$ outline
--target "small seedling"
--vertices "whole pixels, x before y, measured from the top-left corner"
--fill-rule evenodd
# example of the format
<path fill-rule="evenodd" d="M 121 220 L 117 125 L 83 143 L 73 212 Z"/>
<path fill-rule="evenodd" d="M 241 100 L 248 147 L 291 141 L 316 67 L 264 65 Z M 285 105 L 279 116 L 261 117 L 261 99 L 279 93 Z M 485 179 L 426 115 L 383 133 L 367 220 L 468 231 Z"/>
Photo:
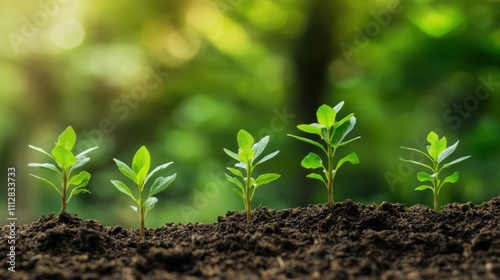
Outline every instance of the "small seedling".
<path fill-rule="evenodd" d="M 351 153 L 338 161 L 334 170 L 334 157 L 336 152 L 339 147 L 346 145 L 360 138 L 359 136 L 349 140 L 343 141 L 346 136 L 354 127 L 356 123 L 356 119 L 353 113 L 348 115 L 339 121 L 336 121 L 336 117 L 345 102 L 341 102 L 333 108 L 327 105 L 323 105 L 319 107 L 316 114 L 318 123 L 306 124 L 297 125 L 298 129 L 304 132 L 318 135 L 324 143 L 322 144 L 316 141 L 310 139 L 289 134 L 287 135 L 320 148 L 327 156 L 327 164 L 326 168 L 321 158 L 318 154 L 310 152 L 302 161 L 301 164 L 305 169 L 313 169 L 322 168 L 324 174 L 312 173 L 306 176 L 306 177 L 322 181 L 326 186 L 328 194 L 328 207 L 332 209 L 334 200 L 334 193 L 333 184 L 335 176 L 342 165 L 347 162 L 354 164 L 359 164 L 359 159 L 356 153 Z"/>
<path fill-rule="evenodd" d="M 239 148 L 238 153 L 236 153 L 224 148 L 225 153 L 238 162 L 234 166 L 241 169 L 245 172 L 245 176 L 239 169 L 229 167 L 228 169 L 235 177 L 225 173 L 227 179 L 238 187 L 233 189 L 242 199 L 243 201 L 247 216 L 247 221 L 251 221 L 251 205 L 253 197 L 257 188 L 265 184 L 267 184 L 279 178 L 281 175 L 274 173 L 268 173 L 259 175 L 255 180 L 252 176 L 252 174 L 256 166 L 276 156 L 280 151 L 276 151 L 255 162 L 256 160 L 261 154 L 269 142 L 269 136 L 265 136 L 258 142 L 254 144 L 254 139 L 246 130 L 240 130 L 237 135 L 237 140 Z"/>
<path fill-rule="evenodd" d="M 425 156 L 431 162 L 431 166 L 422 162 L 400 158 L 400 160 L 425 167 L 431 171 L 431 173 L 424 172 L 420 172 L 417 174 L 417 178 L 420 182 L 424 182 L 428 181 L 432 183 L 432 186 L 426 185 L 421 185 L 414 190 L 420 190 L 431 189 L 434 195 L 434 208 L 437 212 L 439 208 L 439 193 L 442 187 L 446 183 L 456 183 L 459 178 L 459 172 L 457 171 L 443 179 L 442 182 L 439 178 L 440 174 L 443 169 L 447 168 L 454 164 L 458 163 L 470 157 L 471 156 L 464 156 L 445 164 L 440 165 L 446 158 L 454 152 L 459 142 L 459 141 L 447 148 L 447 141 L 445 137 L 440 138 L 435 132 L 431 131 L 427 136 L 427 141 L 431 144 L 427 146 L 427 153 L 414 148 L 400 147 L 404 149 L 417 152 Z"/>
<path fill-rule="evenodd" d="M 72 151 L 76 141 L 76 135 L 72 127 L 69 125 L 63 133 L 59 137 L 53 149 L 50 154 L 41 148 L 29 145 L 29 147 L 50 157 L 56 164 L 48 163 L 29 163 L 28 166 L 51 170 L 56 172 L 61 177 L 62 185 L 60 189 L 56 187 L 54 183 L 44 178 L 31 174 L 30 175 L 45 182 L 54 188 L 61 196 L 62 200 L 60 213 L 66 213 L 66 206 L 67 204 L 73 196 L 82 193 L 91 193 L 84 187 L 86 187 L 91 177 L 90 173 L 83 171 L 71 177 L 72 172 L 77 168 L 81 167 L 87 163 L 91 159 L 85 155 L 99 147 L 92 147 L 82 152 L 75 156 Z M 71 191 L 67 197 L 67 192 L 72 187 Z"/>
<path fill-rule="evenodd" d="M 149 195 L 145 196 L 144 191 L 145 186 L 149 179 L 157 172 L 168 167 L 172 162 L 163 164 L 157 167 L 148 174 L 151 160 L 149 152 L 145 146 L 142 146 L 136 153 L 133 159 L 131 168 L 126 164 L 117 159 L 114 159 L 118 168 L 124 175 L 130 179 L 137 185 L 138 193 L 138 198 L 135 197 L 128 186 L 120 181 L 115 180 L 111 180 L 112 184 L 121 192 L 133 199 L 137 206 L 132 205 L 131 208 L 139 214 L 140 222 L 140 236 L 144 238 L 145 226 L 145 219 L 148 212 L 154 207 L 158 200 L 154 195 L 159 193 L 166 189 L 174 180 L 176 177 L 176 173 L 167 177 L 158 177 L 151 186 L 149 191 Z"/>

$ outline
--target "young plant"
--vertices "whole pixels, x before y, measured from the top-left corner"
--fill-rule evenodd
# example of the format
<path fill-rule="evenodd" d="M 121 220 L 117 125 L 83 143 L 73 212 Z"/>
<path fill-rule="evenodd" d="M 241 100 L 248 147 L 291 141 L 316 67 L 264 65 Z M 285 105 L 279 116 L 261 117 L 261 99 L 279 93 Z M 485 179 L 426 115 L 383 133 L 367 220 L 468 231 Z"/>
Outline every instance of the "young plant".
<path fill-rule="evenodd" d="M 316 173 L 312 173 L 306 176 L 306 177 L 318 180 L 324 183 L 327 189 L 328 195 L 328 207 L 332 209 L 334 200 L 334 191 L 333 187 L 334 179 L 339 169 L 344 163 L 349 162 L 352 164 L 359 164 L 359 157 L 353 152 L 338 161 L 334 170 L 334 157 L 336 152 L 339 147 L 346 145 L 360 138 L 359 136 L 349 140 L 343 141 L 346 136 L 354 127 L 356 123 L 356 119 L 353 113 L 348 115 L 339 121 L 336 121 L 336 117 L 345 102 L 342 101 L 333 108 L 327 105 L 323 105 L 319 107 L 316 114 L 318 123 L 306 124 L 297 125 L 298 129 L 304 132 L 317 135 L 320 137 L 323 143 L 318 142 L 310 139 L 289 134 L 287 135 L 320 148 L 325 153 L 327 160 L 325 165 L 319 155 L 311 152 L 302 160 L 301 165 L 307 169 L 314 169 L 321 168 L 323 171 L 323 175 Z"/>
<path fill-rule="evenodd" d="M 50 157 L 55 163 L 55 165 L 51 163 L 29 163 L 28 166 L 51 170 L 56 172 L 61 177 L 61 189 L 57 188 L 54 183 L 44 178 L 31 174 L 30 175 L 52 186 L 61 196 L 62 201 L 60 213 L 66 213 L 66 206 L 67 204 L 73 196 L 82 193 L 90 193 L 86 188 L 91 176 L 89 172 L 83 171 L 71 177 L 73 171 L 89 162 L 90 158 L 85 155 L 99 147 L 92 147 L 82 152 L 75 156 L 72 151 L 73 148 L 76 141 L 76 135 L 72 127 L 69 125 L 63 133 L 59 137 L 55 145 L 50 154 L 41 148 L 29 145 L 29 147 Z M 68 197 L 67 193 L 71 188 L 71 190 Z"/>
<path fill-rule="evenodd" d="M 427 136 L 427 141 L 431 144 L 427 146 L 427 153 L 414 148 L 400 147 L 404 149 L 417 152 L 425 156 L 430 162 L 429 164 L 412 160 L 404 159 L 400 158 L 400 160 L 421 166 L 422 166 L 430 170 L 430 173 L 426 172 L 420 172 L 417 174 L 417 178 L 420 182 L 424 182 L 428 181 L 431 182 L 432 186 L 426 185 L 421 185 L 414 190 L 420 190 L 431 189 L 434 195 L 434 207 L 435 211 L 439 211 L 439 193 L 442 187 L 446 183 L 456 183 L 459 178 L 459 172 L 457 171 L 442 180 L 438 179 L 443 170 L 470 157 L 471 156 L 464 156 L 445 164 L 442 164 L 445 159 L 454 152 L 459 142 L 459 141 L 447 148 L 447 141 L 445 137 L 439 138 L 435 132 L 431 131 Z"/>
<path fill-rule="evenodd" d="M 112 184 L 121 192 L 133 199 L 137 206 L 132 205 L 131 208 L 139 214 L 140 222 L 140 236 L 144 238 L 145 226 L 145 219 L 148 212 L 154 207 L 158 200 L 154 195 L 159 193 L 166 189 L 174 180 L 176 177 L 176 173 L 167 177 L 158 177 L 151 186 L 147 197 L 144 192 L 145 185 L 153 175 L 159 171 L 168 167 L 172 162 L 166 163 L 159 166 L 154 169 L 149 173 L 151 159 L 150 154 L 146 147 L 142 146 L 136 153 L 132 161 L 132 167 L 131 167 L 117 159 L 113 159 L 121 172 L 122 173 L 136 184 L 138 191 L 138 197 L 134 196 L 128 186 L 120 181 L 115 180 L 111 180 Z"/>
<path fill-rule="evenodd" d="M 263 157 L 263 158 L 256 162 L 256 160 L 262 153 L 269 141 L 269 136 L 265 136 L 258 142 L 254 144 L 254 139 L 246 130 L 240 130 L 237 135 L 237 140 L 239 148 L 238 153 L 236 153 L 224 148 L 225 153 L 238 162 L 234 166 L 241 169 L 246 173 L 244 174 L 239 170 L 231 167 L 227 168 L 234 177 L 226 173 L 226 176 L 229 181 L 237 186 L 237 188 L 232 189 L 242 198 L 247 216 L 247 221 L 251 221 L 251 205 L 253 197 L 257 188 L 265 184 L 267 184 L 279 178 L 281 175 L 274 173 L 268 173 L 259 175 L 255 180 L 252 176 L 252 174 L 256 166 L 272 158 L 280 152 L 276 151 Z"/>

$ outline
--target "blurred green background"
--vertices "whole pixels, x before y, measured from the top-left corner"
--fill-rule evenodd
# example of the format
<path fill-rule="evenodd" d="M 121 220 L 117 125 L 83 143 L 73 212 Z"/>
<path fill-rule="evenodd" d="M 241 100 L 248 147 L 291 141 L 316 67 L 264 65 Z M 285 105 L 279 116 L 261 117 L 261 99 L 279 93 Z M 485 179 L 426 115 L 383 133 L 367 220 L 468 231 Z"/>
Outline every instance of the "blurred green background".
<path fill-rule="evenodd" d="M 6 183 L 8 166 L 17 167 L 17 214 L 20 223 L 35 221 L 40 215 L 60 211 L 60 199 L 54 190 L 27 174 L 52 176 L 51 172 L 26 167 L 28 162 L 44 162 L 48 159 L 28 147 L 28 143 L 50 151 L 58 135 L 70 124 L 77 133 L 77 149 L 100 145 L 85 169 L 93 175 L 89 187 L 92 194 L 73 197 L 67 210 L 105 224 L 137 227 L 138 219 L 129 206 L 132 202 L 112 186 L 110 179 L 128 180 L 117 170 L 112 157 L 130 163 L 135 152 L 143 144 L 151 151 L 153 165 L 175 161 L 162 175 L 178 173 L 176 181 L 158 197 L 160 201 L 148 216 L 147 227 L 156 227 L 168 222 L 210 222 L 232 210 L 243 210 L 243 204 L 223 175 L 225 168 L 233 163 L 221 148 L 237 149 L 236 134 L 242 127 L 259 139 L 265 135 L 272 136 L 266 152 L 281 150 L 276 158 L 262 165 L 260 171 L 281 173 L 283 178 L 259 189 L 252 205 L 279 209 L 326 202 L 326 189 L 317 181 L 303 178 L 308 172 L 300 167 L 300 161 L 313 147 L 287 137 L 287 133 L 299 134 L 296 124 L 314 122 L 316 108 L 323 103 L 333 105 L 345 100 L 341 116 L 354 112 L 359 122 L 350 135 L 363 138 L 339 150 L 339 157 L 355 150 L 361 159 L 361 165 L 345 165 L 335 180 L 335 201 L 349 199 L 368 204 L 385 201 L 432 205 L 431 191 L 415 192 L 417 169 L 397 159 L 411 156 L 399 146 L 421 147 L 428 132 L 435 129 L 450 142 L 461 141 L 453 158 L 470 154 L 472 158 L 455 166 L 462 176 L 457 184 L 443 187 L 440 204 L 471 201 L 478 204 L 500 195 L 500 129 L 499 117 L 500 67 L 500 2 L 493 0 L 430 1 L 406 1 L 374 0 L 361 4 L 350 1 L 262 0 L 104 1 L 51 0 L 24 2 L 1 0 L 0 12 L 2 41 L 0 45 L 0 152 L 2 177 Z M 0 202 L 2 218 L 6 212 L 6 186 L 4 182 Z"/>

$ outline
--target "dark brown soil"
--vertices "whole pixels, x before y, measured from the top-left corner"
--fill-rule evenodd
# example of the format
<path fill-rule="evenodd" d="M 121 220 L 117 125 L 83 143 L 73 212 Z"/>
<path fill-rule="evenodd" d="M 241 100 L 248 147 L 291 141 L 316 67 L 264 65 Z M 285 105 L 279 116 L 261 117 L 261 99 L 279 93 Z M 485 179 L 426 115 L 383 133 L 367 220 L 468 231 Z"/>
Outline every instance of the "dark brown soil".
<path fill-rule="evenodd" d="M 137 230 L 124 229 L 120 226 L 105 227 L 93 220 L 82 220 L 73 214 L 43 216 L 36 222 L 19 227 L 17 237 L 16 273 L 9 272 L 5 260 L 1 264 L 0 279 L 246 279 L 472 279 L 500 279 L 500 196 L 478 206 L 471 204 L 449 204 L 439 214 L 424 206 L 407 207 L 401 204 L 383 203 L 379 205 L 367 206 L 349 201 L 336 203 L 332 211 L 323 205 L 274 211 L 264 207 L 254 210 L 252 223 L 247 223 L 243 212 L 229 212 L 226 217 L 219 217 L 217 223 L 203 224 L 167 225 L 147 231 L 145 240 L 140 238 Z M 0 241 L 0 253 L 5 258 L 7 252 L 7 229 L 3 226 Z"/>

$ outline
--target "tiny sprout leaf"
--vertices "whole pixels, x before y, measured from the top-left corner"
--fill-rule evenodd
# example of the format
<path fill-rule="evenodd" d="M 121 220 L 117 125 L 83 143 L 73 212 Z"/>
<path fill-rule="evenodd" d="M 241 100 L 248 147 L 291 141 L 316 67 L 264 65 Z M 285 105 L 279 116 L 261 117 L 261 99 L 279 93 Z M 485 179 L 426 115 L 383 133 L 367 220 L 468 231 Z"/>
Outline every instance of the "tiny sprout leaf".
<path fill-rule="evenodd" d="M 246 189 L 245 188 L 243 185 L 238 179 L 227 174 L 225 174 L 228 181 L 236 185 L 237 186 L 242 190 Z"/>
<path fill-rule="evenodd" d="M 342 141 L 347 135 L 354 127 L 356 123 L 356 117 L 352 116 L 345 122 L 334 130 L 333 136 L 330 143 L 335 146 L 342 142 Z"/>
<path fill-rule="evenodd" d="M 254 153 L 253 149 L 249 146 L 244 147 L 240 148 L 238 155 L 239 156 L 239 160 L 247 164 L 251 163 L 252 162 L 254 157 Z"/>
<path fill-rule="evenodd" d="M 71 170 L 73 170 L 83 166 L 88 162 L 90 161 L 90 158 L 88 157 L 82 156 L 84 157 L 76 157 L 77 161 L 71 168 Z"/>
<path fill-rule="evenodd" d="M 54 165 L 53 164 L 45 163 L 29 163 L 28 166 L 52 170 L 58 172 L 56 173 L 60 173 L 59 169 Z"/>
<path fill-rule="evenodd" d="M 432 183 L 433 177 L 431 175 L 426 172 L 420 172 L 417 174 L 417 178 L 420 182 L 431 181 Z"/>
<path fill-rule="evenodd" d="M 46 155 L 55 160 L 55 158 L 50 154 L 44 150 L 40 148 L 30 145 L 27 146 L 32 149 L 33 149 L 42 153 Z"/>
<path fill-rule="evenodd" d="M 458 181 L 459 177 L 459 172 L 457 171 L 456 170 L 453 174 L 446 177 L 443 182 L 442 185 L 446 183 L 456 183 Z"/>
<path fill-rule="evenodd" d="M 155 197 L 150 197 L 145 201 L 144 206 L 145 208 L 146 206 L 146 212 L 152 209 L 158 201 L 159 200 Z"/>
<path fill-rule="evenodd" d="M 446 148 L 447 144 L 446 138 L 444 137 L 440 139 L 431 144 L 429 151 L 429 155 L 435 160 L 437 160 L 438 155 L 442 153 Z"/>
<path fill-rule="evenodd" d="M 448 167 L 454 164 L 458 163 L 467 159 L 471 157 L 472 156 L 463 156 L 465 157 L 461 157 L 453 161 L 448 163 L 443 166 L 443 169 Z"/>
<path fill-rule="evenodd" d="M 320 156 L 315 153 L 310 152 L 307 156 L 305 156 L 301 163 L 301 164 L 304 168 L 311 169 L 321 168 L 325 169 L 325 168 L 320 157 Z"/>
<path fill-rule="evenodd" d="M 138 208 L 135 206 L 132 205 L 130 206 L 133 210 L 134 211 L 138 213 L 139 213 Z"/>
<path fill-rule="evenodd" d="M 227 169 L 232 173 L 237 176 L 242 177 L 240 178 L 244 178 L 244 177 L 241 171 L 237 169 L 228 167 Z"/>
<path fill-rule="evenodd" d="M 433 190 L 434 189 L 430 186 L 426 185 L 422 185 L 414 189 L 420 191 L 422 190 L 429 189 Z"/>
<path fill-rule="evenodd" d="M 52 187 L 62 196 L 62 193 L 60 191 L 53 183 L 46 179 L 32 174 L 29 175 L 40 180 L 48 184 Z"/>
<path fill-rule="evenodd" d="M 69 182 L 70 185 L 81 186 L 86 186 L 88 183 L 91 177 L 90 173 L 89 173 L 85 171 L 81 171 L 80 173 L 72 177 Z"/>
<path fill-rule="evenodd" d="M 251 147 L 254 143 L 254 138 L 246 131 L 242 129 L 238 132 L 237 137 L 237 141 L 240 148 Z"/>
<path fill-rule="evenodd" d="M 145 185 L 151 177 L 156 173 L 161 170 L 165 169 L 166 168 L 174 162 L 169 162 L 164 164 L 163 164 L 153 169 L 147 176 L 144 182 Z"/>
<path fill-rule="evenodd" d="M 336 168 L 336 171 L 338 171 L 338 170 L 344 163 L 348 162 L 352 164 L 359 164 L 359 159 L 356 153 L 353 152 L 338 161 Z"/>
<path fill-rule="evenodd" d="M 117 189 L 121 192 L 127 195 L 135 201 L 136 200 L 129 188 L 123 183 L 121 181 L 113 180 L 111 181 L 115 188 Z"/>
<path fill-rule="evenodd" d="M 269 136 L 264 136 L 260 141 L 256 143 L 252 146 L 252 150 L 254 151 L 254 158 L 257 158 L 263 151 L 267 145 L 269 141 Z"/>
<path fill-rule="evenodd" d="M 280 174 L 272 173 L 266 173 L 266 174 L 259 175 L 255 181 L 255 188 L 259 187 L 259 186 L 267 184 L 277 179 L 282 176 Z"/>
<path fill-rule="evenodd" d="M 337 147 L 340 147 L 348 144 L 356 140 L 362 138 L 359 136 L 356 137 L 351 139 L 340 143 L 340 144 L 337 145 Z"/>
<path fill-rule="evenodd" d="M 89 153 L 90 152 L 99 148 L 98 146 L 94 147 L 93 147 L 86 150 L 80 153 L 75 157 L 77 158 L 82 157 Z"/>
<path fill-rule="evenodd" d="M 57 145 L 51 152 L 56 161 L 56 162 L 61 169 L 67 169 L 71 167 L 71 165 L 75 164 L 77 161 L 76 157 L 69 151 L 65 148 L 63 146 Z"/>
<path fill-rule="evenodd" d="M 120 172 L 133 181 L 137 180 L 136 179 L 136 175 L 134 171 L 126 164 L 123 162 L 117 159 L 113 159 L 115 162 Z"/>
<path fill-rule="evenodd" d="M 343 106 L 344 105 L 344 101 L 339 102 L 334 108 L 333 108 L 336 113 L 338 113 Z"/>
<path fill-rule="evenodd" d="M 310 178 L 322 181 L 325 185 L 326 186 L 327 184 L 324 178 L 319 174 L 315 173 L 311 173 L 305 176 L 308 178 Z"/>
<path fill-rule="evenodd" d="M 304 142 L 311 144 L 320 148 L 324 151 L 326 152 L 325 148 L 321 144 L 317 142 L 306 138 L 293 135 L 289 134 L 286 134 L 289 136 Z"/>
<path fill-rule="evenodd" d="M 76 141 L 76 135 L 72 127 L 70 126 L 68 126 L 65 131 L 62 132 L 58 139 L 58 140 L 57 144 L 65 148 L 66 150 L 71 151 L 73 148 Z"/>
<path fill-rule="evenodd" d="M 431 131 L 427 136 L 427 141 L 432 144 L 433 143 L 439 140 L 439 138 L 437 134 L 433 131 Z"/>
<path fill-rule="evenodd" d="M 159 177 L 155 180 L 150 189 L 150 193 L 149 195 L 151 196 L 161 192 L 167 188 L 175 179 L 176 177 L 176 173 L 172 175 L 167 177 Z"/>
<path fill-rule="evenodd" d="M 316 123 L 312 123 L 314 124 L 302 124 L 297 126 L 298 129 L 304 132 L 312 134 L 315 134 L 321 137 L 322 137 L 322 128 L 325 127 Z"/>
<path fill-rule="evenodd" d="M 244 199 L 244 196 L 241 190 L 236 188 L 231 189 L 237 194 L 243 199 Z"/>
<path fill-rule="evenodd" d="M 138 176 L 140 172 L 141 172 L 145 173 L 143 178 L 143 180 L 148 172 L 149 172 L 151 159 L 150 157 L 150 153 L 149 152 L 145 146 L 142 146 L 136 153 L 134 156 L 132 163 L 132 169 L 135 173 Z"/>
<path fill-rule="evenodd" d="M 318 123 L 328 128 L 332 127 L 335 121 L 336 113 L 334 109 L 329 106 L 324 104 L 325 105 L 320 106 L 317 111 L 317 119 Z"/>
<path fill-rule="evenodd" d="M 280 152 L 278 151 L 276 151 L 272 153 L 267 155 L 264 157 L 253 166 L 256 166 L 264 162 L 265 162 L 274 157 Z"/>
<path fill-rule="evenodd" d="M 225 148 L 223 149 L 225 153 L 229 155 L 229 156 L 237 161 L 240 161 L 238 154 L 235 153 Z"/>
<path fill-rule="evenodd" d="M 407 159 L 400 158 L 401 161 L 412 163 L 417 165 L 422 166 L 431 170 L 432 172 L 434 169 L 428 165 L 415 161 L 411 160 L 407 160 Z"/>
<path fill-rule="evenodd" d="M 437 162 L 439 164 L 451 154 L 454 152 L 459 142 L 458 140 L 456 143 L 449 147 L 448 147 L 445 149 L 438 155 Z"/>

